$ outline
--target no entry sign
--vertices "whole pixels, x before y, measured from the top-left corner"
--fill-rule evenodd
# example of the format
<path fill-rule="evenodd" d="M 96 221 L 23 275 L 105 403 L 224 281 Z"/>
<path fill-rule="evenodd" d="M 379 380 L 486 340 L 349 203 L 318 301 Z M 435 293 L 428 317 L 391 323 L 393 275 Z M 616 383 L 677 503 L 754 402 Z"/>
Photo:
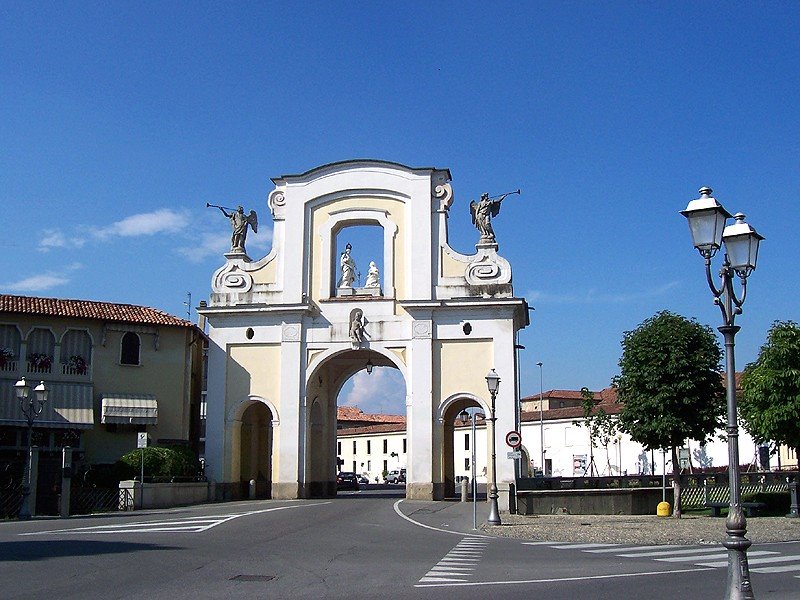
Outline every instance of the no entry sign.
<path fill-rule="evenodd" d="M 507 433 L 505 440 L 508 446 L 512 448 L 518 448 L 521 444 L 521 434 L 516 431 L 511 431 Z"/>

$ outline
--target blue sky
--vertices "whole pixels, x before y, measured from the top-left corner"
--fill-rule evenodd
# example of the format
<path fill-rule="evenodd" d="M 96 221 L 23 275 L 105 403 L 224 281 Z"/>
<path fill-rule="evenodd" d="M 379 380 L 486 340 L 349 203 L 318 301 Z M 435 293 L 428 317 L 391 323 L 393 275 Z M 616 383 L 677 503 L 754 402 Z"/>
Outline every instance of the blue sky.
<path fill-rule="evenodd" d="M 522 393 L 539 393 L 538 361 L 543 361 L 543 388 L 603 388 L 618 371 L 621 335 L 664 308 L 716 327 L 720 320 L 683 218 L 678 213 L 706 184 L 731 213 L 741 211 L 766 239 L 739 323 L 737 365 L 754 360 L 772 320 L 800 319 L 795 293 L 798 252 L 794 213 L 800 189 L 800 11 L 796 2 L 765 3 L 521 2 L 471 3 L 316 2 L 296 3 L 53 3 L 5 2 L 0 9 L 0 198 L 4 230 L 0 243 L 1 292 L 145 304 L 185 317 L 188 291 L 194 304 L 209 295 L 211 278 L 229 244 L 229 223 L 205 202 L 257 209 L 262 227 L 247 239 L 250 255 L 264 255 L 270 247 L 270 218 L 265 202 L 273 177 L 340 160 L 370 158 L 451 169 L 456 199 L 450 217 L 451 246 L 469 254 L 478 238 L 469 218 L 468 201 L 486 190 L 493 194 L 521 188 L 522 195 L 508 197 L 495 224 L 501 254 L 512 262 L 515 292 L 537 309 L 522 336 Z M 346 400 L 368 410 L 402 410 L 402 394 L 379 396 L 393 375 L 376 370 L 368 387 L 363 374 L 345 390 Z"/>

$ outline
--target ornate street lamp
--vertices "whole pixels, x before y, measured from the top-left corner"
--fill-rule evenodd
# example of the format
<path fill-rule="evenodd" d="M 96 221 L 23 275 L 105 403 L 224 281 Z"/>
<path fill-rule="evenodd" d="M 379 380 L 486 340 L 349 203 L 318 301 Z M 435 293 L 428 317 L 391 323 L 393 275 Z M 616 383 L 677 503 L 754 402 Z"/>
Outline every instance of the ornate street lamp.
<path fill-rule="evenodd" d="M 501 521 L 499 513 L 498 502 L 498 491 L 496 481 L 496 427 L 495 404 L 496 396 L 499 388 L 500 378 L 493 368 L 485 377 L 487 383 L 487 387 L 491 398 L 491 404 L 490 408 L 491 412 L 490 420 L 492 424 L 491 437 L 491 465 L 492 471 L 489 492 L 489 496 L 490 510 L 487 522 L 492 525 L 500 525 Z"/>
<path fill-rule="evenodd" d="M 685 210 L 680 212 L 688 219 L 694 245 L 705 260 L 707 282 L 722 313 L 723 325 L 717 329 L 723 334 L 726 352 L 727 420 L 730 502 L 726 526 L 727 538 L 722 542 L 728 551 L 728 562 L 726 600 L 754 599 L 746 553 L 751 543 L 746 537 L 746 521 L 740 502 L 739 460 L 735 373 L 734 338 L 740 327 L 734 324 L 736 315 L 741 314 L 746 295 L 747 278 L 756 266 L 759 243 L 764 238 L 744 221 L 745 215 L 738 213 L 734 216 L 735 222 L 731 225 L 725 226 L 730 214 L 711 196 L 712 190 L 706 186 L 699 190 L 701 197 L 690 202 Z M 720 288 L 716 287 L 711 271 L 711 259 L 724 243 L 725 255 L 720 275 Z M 733 285 L 734 275 L 740 279 L 741 296 L 737 297 Z"/>
<path fill-rule="evenodd" d="M 49 393 L 42 380 L 34 389 L 34 395 L 30 395 L 30 387 L 24 377 L 15 384 L 16 397 L 19 401 L 21 410 L 26 419 L 28 428 L 28 454 L 24 469 L 21 507 L 19 512 L 18 519 L 23 520 L 31 520 L 30 503 L 30 489 L 32 454 L 32 448 L 33 442 L 32 437 L 34 421 L 42 412 Z"/>
<path fill-rule="evenodd" d="M 369 357 L 365 367 L 368 374 L 369 376 L 373 372 L 374 366 L 374 365 L 371 360 Z"/>

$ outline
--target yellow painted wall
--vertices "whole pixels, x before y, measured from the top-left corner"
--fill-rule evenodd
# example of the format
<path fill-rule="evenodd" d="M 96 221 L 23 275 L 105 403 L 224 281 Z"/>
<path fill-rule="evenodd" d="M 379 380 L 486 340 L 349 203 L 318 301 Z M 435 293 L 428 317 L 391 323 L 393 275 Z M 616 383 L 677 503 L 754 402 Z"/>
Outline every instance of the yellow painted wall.
<path fill-rule="evenodd" d="M 277 257 L 271 260 L 268 264 L 257 270 L 249 273 L 253 279 L 254 284 L 274 284 L 277 280 Z"/>
<path fill-rule="evenodd" d="M 438 374 L 434 369 L 433 386 L 434 402 L 438 403 L 456 393 L 467 392 L 479 397 L 485 397 L 487 393 L 485 376 L 494 365 L 493 340 L 485 340 L 472 339 L 468 340 L 434 341 L 433 348 L 433 365 L 440 364 L 442 368 Z"/>
<path fill-rule="evenodd" d="M 454 259 L 445 252 L 444 248 L 440 248 L 441 276 L 444 277 L 463 277 L 466 270 L 466 266 L 465 264 Z"/>
<path fill-rule="evenodd" d="M 280 412 L 280 344 L 275 344 L 263 344 L 229 345 L 228 350 L 227 381 L 227 406 L 233 406 L 229 403 L 237 403 L 251 395 L 257 395 L 270 400 Z"/>

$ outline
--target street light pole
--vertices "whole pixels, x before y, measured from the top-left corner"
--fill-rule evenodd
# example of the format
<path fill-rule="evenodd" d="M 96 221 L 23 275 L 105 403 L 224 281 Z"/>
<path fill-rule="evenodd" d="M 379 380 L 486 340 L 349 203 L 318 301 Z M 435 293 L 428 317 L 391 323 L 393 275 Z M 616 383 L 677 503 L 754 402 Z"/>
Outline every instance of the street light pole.
<path fill-rule="evenodd" d="M 543 364 L 541 361 L 536 363 L 540 371 L 540 377 L 539 418 L 540 440 L 540 466 L 543 478 L 545 476 L 544 457 L 544 450 L 543 417 Z"/>
<path fill-rule="evenodd" d="M 682 214 L 688 219 L 694 245 L 705 260 L 707 282 L 723 316 L 723 325 L 718 329 L 724 337 L 726 358 L 726 387 L 730 501 L 726 527 L 727 538 L 722 542 L 728 551 L 728 563 L 726 600 L 745 600 L 754 599 L 746 551 L 752 543 L 746 537 L 746 521 L 740 502 L 739 460 L 735 373 L 734 338 L 740 327 L 734 324 L 736 315 L 741 314 L 746 295 L 747 278 L 756 267 L 758 247 L 763 237 L 744 221 L 745 215 L 739 213 L 734 216 L 734 224 L 726 226 L 727 219 L 731 216 L 711 195 L 712 189 L 705 187 L 700 189 L 701 197 L 690 202 Z M 725 244 L 725 254 L 720 275 L 720 288 L 716 287 L 711 271 L 711 260 L 723 243 Z M 733 285 L 734 275 L 740 279 L 741 297 L 737 297 Z"/>
<path fill-rule="evenodd" d="M 485 377 L 487 383 L 487 387 L 491 398 L 491 404 L 490 409 L 491 413 L 490 420 L 492 424 L 492 429 L 490 434 L 491 440 L 491 482 L 489 490 L 489 497 L 490 509 L 487 521 L 489 525 L 501 525 L 501 522 L 498 505 L 498 495 L 496 469 L 496 426 L 495 403 L 496 397 L 500 382 L 500 378 L 493 368 Z"/>
<path fill-rule="evenodd" d="M 21 506 L 18 516 L 18 520 L 31 520 L 30 506 L 32 453 L 33 442 L 32 437 L 34 420 L 42 413 L 49 392 L 42 381 L 34 389 L 34 395 L 30 393 L 30 387 L 24 377 L 15 384 L 15 392 L 20 405 L 20 409 L 26 419 L 28 430 L 27 442 L 28 447 L 27 458 L 24 469 Z"/>

